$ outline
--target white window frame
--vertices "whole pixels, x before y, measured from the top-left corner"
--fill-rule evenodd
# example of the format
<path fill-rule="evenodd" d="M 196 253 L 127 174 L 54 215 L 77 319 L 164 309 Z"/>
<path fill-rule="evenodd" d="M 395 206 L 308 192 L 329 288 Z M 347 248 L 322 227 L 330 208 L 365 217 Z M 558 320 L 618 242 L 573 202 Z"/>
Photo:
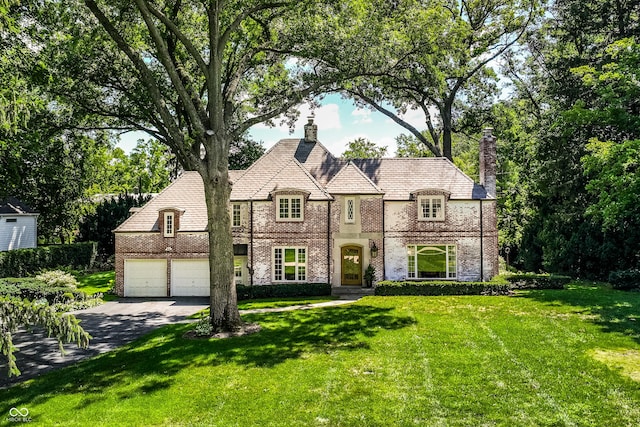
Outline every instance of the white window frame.
<path fill-rule="evenodd" d="M 355 197 L 345 197 L 344 212 L 344 222 L 349 224 L 356 223 L 356 202 Z"/>
<path fill-rule="evenodd" d="M 241 227 L 242 223 L 241 204 L 237 203 L 233 203 L 231 207 L 231 215 L 232 227 Z"/>
<path fill-rule="evenodd" d="M 163 217 L 163 233 L 164 237 L 175 237 L 175 212 L 164 212 Z"/>
<path fill-rule="evenodd" d="M 423 221 L 444 221 L 445 217 L 445 197 L 441 195 L 420 195 L 417 199 L 418 220 Z M 434 202 L 438 202 L 440 206 L 438 210 Z"/>
<path fill-rule="evenodd" d="M 407 245 L 407 279 L 412 280 L 455 280 L 457 277 L 457 267 L 458 263 L 457 246 L 453 244 L 414 244 L 410 245 Z M 444 247 L 445 255 L 445 277 L 417 277 L 418 271 L 418 257 L 419 247 L 423 248 Z M 411 250 L 413 250 L 413 255 L 411 254 Z"/>
<path fill-rule="evenodd" d="M 304 221 L 304 212 L 305 208 L 304 203 L 304 196 L 298 195 L 280 195 L 276 197 L 276 221 L 281 222 L 300 222 Z M 299 216 L 294 217 L 292 216 L 296 213 L 293 208 L 293 202 L 294 200 L 298 201 L 299 205 Z M 282 209 L 281 204 L 284 200 L 288 201 L 284 211 Z"/>
<path fill-rule="evenodd" d="M 308 252 L 307 247 L 296 247 L 282 246 L 273 248 L 272 271 L 272 276 L 273 282 L 307 282 L 308 274 Z M 295 270 L 295 277 L 292 279 L 287 279 L 285 269 L 288 266 L 293 266 Z M 295 260 L 287 263 L 285 259 L 287 249 L 288 250 L 295 250 Z"/>

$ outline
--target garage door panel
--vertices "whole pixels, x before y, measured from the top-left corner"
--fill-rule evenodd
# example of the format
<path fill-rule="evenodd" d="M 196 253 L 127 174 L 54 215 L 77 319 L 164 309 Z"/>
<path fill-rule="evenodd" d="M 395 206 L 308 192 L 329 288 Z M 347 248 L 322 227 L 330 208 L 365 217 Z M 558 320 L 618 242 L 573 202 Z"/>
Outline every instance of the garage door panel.
<path fill-rule="evenodd" d="M 190 259 L 188 260 L 172 260 L 171 283 L 171 296 L 210 296 L 209 269 L 209 263 L 208 259 Z"/>
<path fill-rule="evenodd" d="M 137 260 L 125 260 L 124 271 L 124 291 L 125 297 L 167 297 L 167 264 L 166 260 Z"/>

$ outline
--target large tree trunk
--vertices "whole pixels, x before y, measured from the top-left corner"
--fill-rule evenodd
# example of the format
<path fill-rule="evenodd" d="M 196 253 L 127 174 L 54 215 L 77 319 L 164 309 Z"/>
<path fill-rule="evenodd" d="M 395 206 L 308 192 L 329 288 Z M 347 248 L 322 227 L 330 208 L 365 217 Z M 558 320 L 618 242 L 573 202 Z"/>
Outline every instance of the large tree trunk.
<path fill-rule="evenodd" d="M 237 306 L 237 295 L 234 280 L 233 253 L 233 244 L 228 207 L 231 188 L 228 178 L 228 172 L 225 167 L 220 167 L 215 170 L 206 171 L 202 174 L 204 186 L 208 218 L 209 252 L 210 292 L 210 300 L 211 322 L 215 331 L 230 331 L 238 328 L 242 323 Z"/>
<path fill-rule="evenodd" d="M 444 107 L 441 112 L 443 127 L 442 155 L 452 161 L 453 161 L 452 154 L 452 109 L 453 97 L 446 101 Z"/>

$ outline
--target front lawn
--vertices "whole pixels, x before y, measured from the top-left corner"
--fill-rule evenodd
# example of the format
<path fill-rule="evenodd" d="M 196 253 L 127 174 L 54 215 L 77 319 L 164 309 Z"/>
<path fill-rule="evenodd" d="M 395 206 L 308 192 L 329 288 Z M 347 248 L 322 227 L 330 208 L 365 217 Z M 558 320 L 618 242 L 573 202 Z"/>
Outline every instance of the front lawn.
<path fill-rule="evenodd" d="M 227 340 L 189 340 L 182 337 L 189 325 L 173 325 L 161 329 L 117 351 L 0 392 L 0 423 L 8 423 L 10 408 L 27 408 L 34 423 L 69 425 L 207 425 L 230 426 L 275 425 L 378 426 L 401 425 L 450 426 L 502 425 L 507 426 L 629 426 L 640 425 L 640 319 L 640 293 L 627 293 L 594 286 L 573 286 L 565 290 L 525 291 L 514 297 L 461 296 L 457 297 L 369 297 L 351 305 L 311 310 L 247 315 L 245 320 L 262 324 L 261 333 Z"/>
<path fill-rule="evenodd" d="M 76 277 L 79 283 L 77 287 L 80 290 L 90 295 L 97 293 L 103 293 L 103 299 L 106 301 L 116 300 L 117 296 L 107 293 L 113 287 L 115 279 L 115 271 L 111 270 L 111 271 L 100 272 L 84 274 L 77 274 Z"/>

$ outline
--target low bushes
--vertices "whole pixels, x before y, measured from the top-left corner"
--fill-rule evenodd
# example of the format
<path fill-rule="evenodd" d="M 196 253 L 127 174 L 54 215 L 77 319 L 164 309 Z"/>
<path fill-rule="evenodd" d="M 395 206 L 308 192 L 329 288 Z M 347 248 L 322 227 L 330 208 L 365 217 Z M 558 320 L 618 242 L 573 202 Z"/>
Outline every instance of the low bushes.
<path fill-rule="evenodd" d="M 484 282 L 462 282 L 440 281 L 419 282 L 413 281 L 381 281 L 376 284 L 375 291 L 375 295 L 386 296 L 398 295 L 429 296 L 456 295 L 506 295 L 510 294 L 510 285 L 506 283 Z"/>
<path fill-rule="evenodd" d="M 301 283 L 297 284 L 279 284 L 252 286 L 242 285 L 236 285 L 238 299 L 239 300 L 267 298 L 291 297 L 306 296 L 320 296 L 331 295 L 331 285 L 324 283 Z"/>
<path fill-rule="evenodd" d="M 640 290 L 640 269 L 631 269 L 629 270 L 615 271 L 610 273 L 609 277 L 609 281 L 611 285 L 614 289 L 623 290 Z"/>
<path fill-rule="evenodd" d="M 63 286 L 51 286 L 44 282 L 35 278 L 8 278 L 6 279 L 0 279 L 0 296 L 13 297 L 30 300 L 30 301 L 45 300 L 50 304 L 67 304 L 80 301 L 84 301 L 88 299 L 87 295 L 83 292 L 78 290 Z"/>
<path fill-rule="evenodd" d="M 561 276 L 538 274 L 520 274 L 514 275 L 495 276 L 490 282 L 464 282 L 442 281 L 382 281 L 377 283 L 374 294 L 387 296 L 396 295 L 434 296 L 449 295 L 510 295 L 513 290 L 528 289 L 563 289 L 566 284 L 570 282 L 571 278 L 567 276 Z"/>
<path fill-rule="evenodd" d="M 65 245 L 59 245 L 45 246 L 36 248 L 12 250 L 4 252 L 0 252 L 0 277 L 22 277 L 34 274 L 42 270 L 61 268 L 69 268 L 82 270 L 90 268 L 95 260 L 97 248 L 96 242 L 82 242 Z"/>

